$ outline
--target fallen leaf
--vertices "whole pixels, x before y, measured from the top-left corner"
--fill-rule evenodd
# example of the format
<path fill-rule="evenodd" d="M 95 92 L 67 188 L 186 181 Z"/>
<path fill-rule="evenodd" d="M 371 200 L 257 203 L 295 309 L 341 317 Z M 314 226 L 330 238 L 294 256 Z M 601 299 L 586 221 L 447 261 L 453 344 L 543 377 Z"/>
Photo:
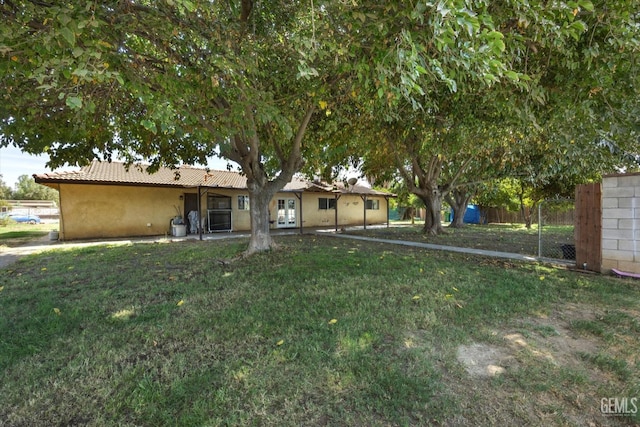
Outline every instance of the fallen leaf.
<path fill-rule="evenodd" d="M 420 299 L 421 297 L 418 295 L 416 295 L 412 297 L 412 300 L 416 301 Z"/>
<path fill-rule="evenodd" d="M 281 340 L 277 342 L 276 345 L 279 346 L 283 345 L 284 344 L 284 340 Z"/>
<path fill-rule="evenodd" d="M 184 304 L 184 300 L 180 300 L 177 304 L 177 306 L 182 306 Z"/>
<path fill-rule="evenodd" d="M 60 314 L 61 316 L 61 312 L 59 308 L 53 308 L 54 313 L 59 316 Z"/>
<path fill-rule="evenodd" d="M 335 319 L 332 319 L 327 323 L 331 325 L 337 323 L 337 319 L 333 318 Z"/>

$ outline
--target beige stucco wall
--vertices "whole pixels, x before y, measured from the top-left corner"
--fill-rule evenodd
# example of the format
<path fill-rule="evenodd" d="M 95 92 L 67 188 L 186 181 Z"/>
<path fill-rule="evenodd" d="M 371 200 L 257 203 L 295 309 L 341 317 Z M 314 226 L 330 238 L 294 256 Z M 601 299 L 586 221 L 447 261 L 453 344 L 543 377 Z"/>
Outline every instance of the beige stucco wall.
<path fill-rule="evenodd" d="M 139 187 L 96 185 L 62 184 L 60 188 L 61 209 L 60 214 L 60 238 L 66 240 L 94 238 L 154 235 L 162 235 L 169 231 L 171 218 L 177 215 L 175 207 L 183 208 L 183 202 L 179 197 L 184 193 L 183 189 L 148 187 Z"/>
<path fill-rule="evenodd" d="M 164 235 L 170 232 L 170 220 L 177 215 L 177 206 L 185 217 L 184 202 L 180 197 L 187 193 L 197 194 L 197 189 L 185 188 L 141 187 L 108 185 L 62 184 L 59 189 L 61 202 L 60 221 L 60 239 L 67 240 L 98 238 L 144 236 Z M 333 209 L 324 210 L 318 209 L 318 197 L 332 198 L 333 194 L 313 193 L 304 193 L 302 203 L 302 218 L 304 227 L 335 226 L 335 213 Z M 243 231 L 250 230 L 250 211 L 238 209 L 238 195 L 249 195 L 245 191 L 209 189 L 201 198 L 202 217 L 206 219 L 207 201 L 207 194 L 231 197 L 232 231 Z M 363 224 L 364 202 L 359 195 L 343 195 L 338 201 L 339 226 Z M 367 210 L 366 215 L 367 224 L 385 223 L 387 219 L 387 202 L 384 197 L 368 197 L 379 200 L 379 210 Z M 294 199 L 296 204 L 296 227 L 300 227 L 300 200 L 292 193 L 278 193 L 270 203 L 270 213 L 273 220 L 277 219 L 277 199 Z M 271 228 L 278 228 L 275 220 Z"/>
<path fill-rule="evenodd" d="M 336 211 L 333 209 L 319 209 L 318 202 L 318 198 L 334 198 L 333 194 L 313 193 L 305 193 L 303 196 L 303 227 L 331 227 L 335 226 L 335 215 Z M 363 225 L 364 219 L 364 208 L 365 204 L 360 195 L 346 194 L 342 194 L 337 202 L 338 220 L 338 226 Z M 378 196 L 367 196 L 371 200 L 378 200 L 379 209 L 375 210 L 370 209 L 366 210 L 366 225 L 386 223 L 387 219 L 387 202 L 384 197 Z"/>
<path fill-rule="evenodd" d="M 602 185 L 602 271 L 606 272 L 613 268 L 632 273 L 640 273 L 640 174 L 630 174 L 604 177 Z"/>

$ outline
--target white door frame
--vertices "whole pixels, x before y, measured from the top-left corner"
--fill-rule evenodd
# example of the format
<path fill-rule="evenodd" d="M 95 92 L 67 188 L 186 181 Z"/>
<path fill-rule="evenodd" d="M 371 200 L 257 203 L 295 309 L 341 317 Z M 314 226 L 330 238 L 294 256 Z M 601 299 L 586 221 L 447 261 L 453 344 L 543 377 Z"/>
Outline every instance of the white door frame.
<path fill-rule="evenodd" d="M 278 198 L 276 206 L 277 210 L 276 228 L 288 228 L 297 226 L 297 205 L 295 197 L 290 198 Z"/>

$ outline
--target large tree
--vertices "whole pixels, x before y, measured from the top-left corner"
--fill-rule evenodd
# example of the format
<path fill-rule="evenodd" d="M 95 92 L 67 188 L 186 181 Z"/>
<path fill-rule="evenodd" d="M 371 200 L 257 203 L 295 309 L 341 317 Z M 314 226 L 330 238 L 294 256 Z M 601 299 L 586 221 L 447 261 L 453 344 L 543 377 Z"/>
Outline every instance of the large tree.
<path fill-rule="evenodd" d="M 516 176 L 522 183 L 535 182 L 544 189 L 554 182 L 579 182 L 576 178 L 586 179 L 601 171 L 624 165 L 619 155 L 606 156 L 605 145 L 611 152 L 638 153 L 638 103 L 640 86 L 638 81 L 637 62 L 640 30 L 638 11 L 630 1 L 606 2 L 577 1 L 573 2 L 510 2 L 474 3 L 482 23 L 489 21 L 500 34 L 501 52 L 488 62 L 508 66 L 491 74 L 471 51 L 465 57 L 476 59 L 464 67 L 443 68 L 444 76 L 451 76 L 452 81 L 427 79 L 420 75 L 415 82 L 425 96 L 404 100 L 417 108 L 402 107 L 386 138 L 377 138 L 388 142 L 390 148 L 369 150 L 375 168 L 389 164 L 388 160 L 395 158 L 397 167 L 409 189 L 423 199 L 430 213 L 424 230 L 435 234 L 440 231 L 439 214 L 441 199 L 467 181 L 463 171 L 471 172 L 473 165 L 483 165 L 482 152 L 492 154 L 492 150 L 474 153 L 472 147 L 478 143 L 476 130 L 489 128 L 492 121 L 499 126 L 509 144 L 503 152 L 505 170 L 493 172 L 500 176 Z M 472 39 L 458 47 L 460 52 L 470 45 L 481 51 L 491 50 Z M 454 160 L 455 153 L 467 153 L 465 159 Z"/>
<path fill-rule="evenodd" d="M 514 112 L 523 119 L 519 131 L 519 143 L 514 145 L 511 151 L 514 175 L 518 178 L 536 176 L 545 180 L 560 180 L 576 182 L 576 177 L 582 176 L 586 179 L 630 165 L 629 158 L 619 154 L 637 153 L 639 144 L 640 76 L 638 72 L 638 55 L 640 51 L 640 12 L 635 2 L 598 0 L 557 3 L 552 7 L 514 3 L 513 18 L 498 24 L 506 39 L 514 39 L 522 53 L 514 58 L 513 68 L 531 78 L 528 93 L 514 97 Z M 559 11 L 567 17 L 566 24 L 548 28 L 549 32 L 540 32 L 539 25 L 553 20 Z"/>
<path fill-rule="evenodd" d="M 150 161 L 153 166 L 206 162 L 207 157 L 216 153 L 238 163 L 247 179 L 251 202 L 252 235 L 249 252 L 271 248 L 268 219 L 268 201 L 303 165 L 306 156 L 314 170 L 324 167 L 318 159 L 357 156 L 379 142 L 379 124 L 406 125 L 400 134 L 422 142 L 450 140 L 450 123 L 459 123 L 461 118 L 449 95 L 458 94 L 459 102 L 474 102 L 474 95 L 496 87 L 514 115 L 542 127 L 567 117 L 574 94 L 603 97 L 593 106 L 581 101 L 580 117 L 597 116 L 611 123 L 623 123 L 617 112 L 624 107 L 627 125 L 638 102 L 627 95 L 637 88 L 633 63 L 637 49 L 637 13 L 628 1 L 595 5 L 587 0 L 568 2 L 520 1 L 444 0 L 434 3 L 421 0 L 405 4 L 377 1 L 349 2 L 338 0 L 296 1 L 114 0 L 110 2 L 6 0 L 0 3 L 0 67 L 3 101 L 0 107 L 0 145 L 14 144 L 31 153 L 49 152 L 52 167 L 67 163 L 81 164 L 95 158 L 123 157 L 130 162 Z M 617 136 L 621 126 L 612 124 L 602 135 L 624 148 L 627 143 Z M 616 91 L 611 75 L 627 78 L 631 87 Z M 339 147 L 354 131 L 354 153 Z M 560 107 L 543 119 L 548 105 Z M 598 73 L 588 74 L 588 66 L 597 67 Z M 422 120 L 406 119 L 422 113 Z M 615 49 L 603 48 L 609 42 Z"/>
<path fill-rule="evenodd" d="M 327 116 L 313 112 L 326 109 L 348 48 L 340 41 L 339 32 L 346 29 L 336 19 L 342 15 L 342 2 L 262 1 L 249 0 L 216 2 L 183 0 L 90 2 L 78 0 L 42 2 L 12 0 L 0 3 L 3 24 L 0 33 L 0 72 L 2 76 L 2 105 L 0 109 L 1 145 L 13 144 L 30 153 L 48 152 L 51 166 L 83 164 L 95 158 L 110 160 L 117 155 L 130 163 L 150 161 L 152 170 L 163 165 L 205 163 L 208 156 L 218 154 L 239 164 L 246 178 L 251 201 L 252 234 L 248 252 L 270 249 L 268 206 L 272 197 L 303 165 L 303 153 L 311 141 L 306 130 L 313 119 Z"/>
<path fill-rule="evenodd" d="M 0 178 L 0 200 L 4 200 L 12 198 L 11 197 L 12 192 L 11 187 L 10 187 Z"/>
<path fill-rule="evenodd" d="M 421 199 L 428 209 L 423 232 L 435 235 L 443 232 L 440 214 L 444 199 L 454 208 L 454 226 L 460 226 L 458 219 L 462 218 L 474 186 L 490 178 L 499 172 L 508 139 L 502 130 L 474 116 L 472 124 L 458 117 L 445 117 L 442 108 L 435 119 L 441 122 L 437 125 L 418 126 L 414 124 L 409 132 L 400 134 L 400 139 L 390 135 L 388 141 L 393 151 L 394 165 L 408 190 Z"/>
<path fill-rule="evenodd" d="M 52 200 L 57 202 L 59 199 L 58 191 L 48 187 L 36 183 L 33 177 L 26 175 L 19 176 L 15 186 L 15 190 L 12 194 L 11 197 L 16 200 Z"/>

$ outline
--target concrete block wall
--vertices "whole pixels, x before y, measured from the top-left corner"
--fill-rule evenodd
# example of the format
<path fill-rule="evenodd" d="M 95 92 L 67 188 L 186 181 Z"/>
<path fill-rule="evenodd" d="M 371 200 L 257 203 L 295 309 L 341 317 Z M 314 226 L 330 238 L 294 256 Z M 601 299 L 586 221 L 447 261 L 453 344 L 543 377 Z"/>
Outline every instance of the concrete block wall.
<path fill-rule="evenodd" d="M 602 185 L 602 272 L 609 272 L 612 268 L 633 273 L 640 273 L 640 173 L 604 176 Z"/>

